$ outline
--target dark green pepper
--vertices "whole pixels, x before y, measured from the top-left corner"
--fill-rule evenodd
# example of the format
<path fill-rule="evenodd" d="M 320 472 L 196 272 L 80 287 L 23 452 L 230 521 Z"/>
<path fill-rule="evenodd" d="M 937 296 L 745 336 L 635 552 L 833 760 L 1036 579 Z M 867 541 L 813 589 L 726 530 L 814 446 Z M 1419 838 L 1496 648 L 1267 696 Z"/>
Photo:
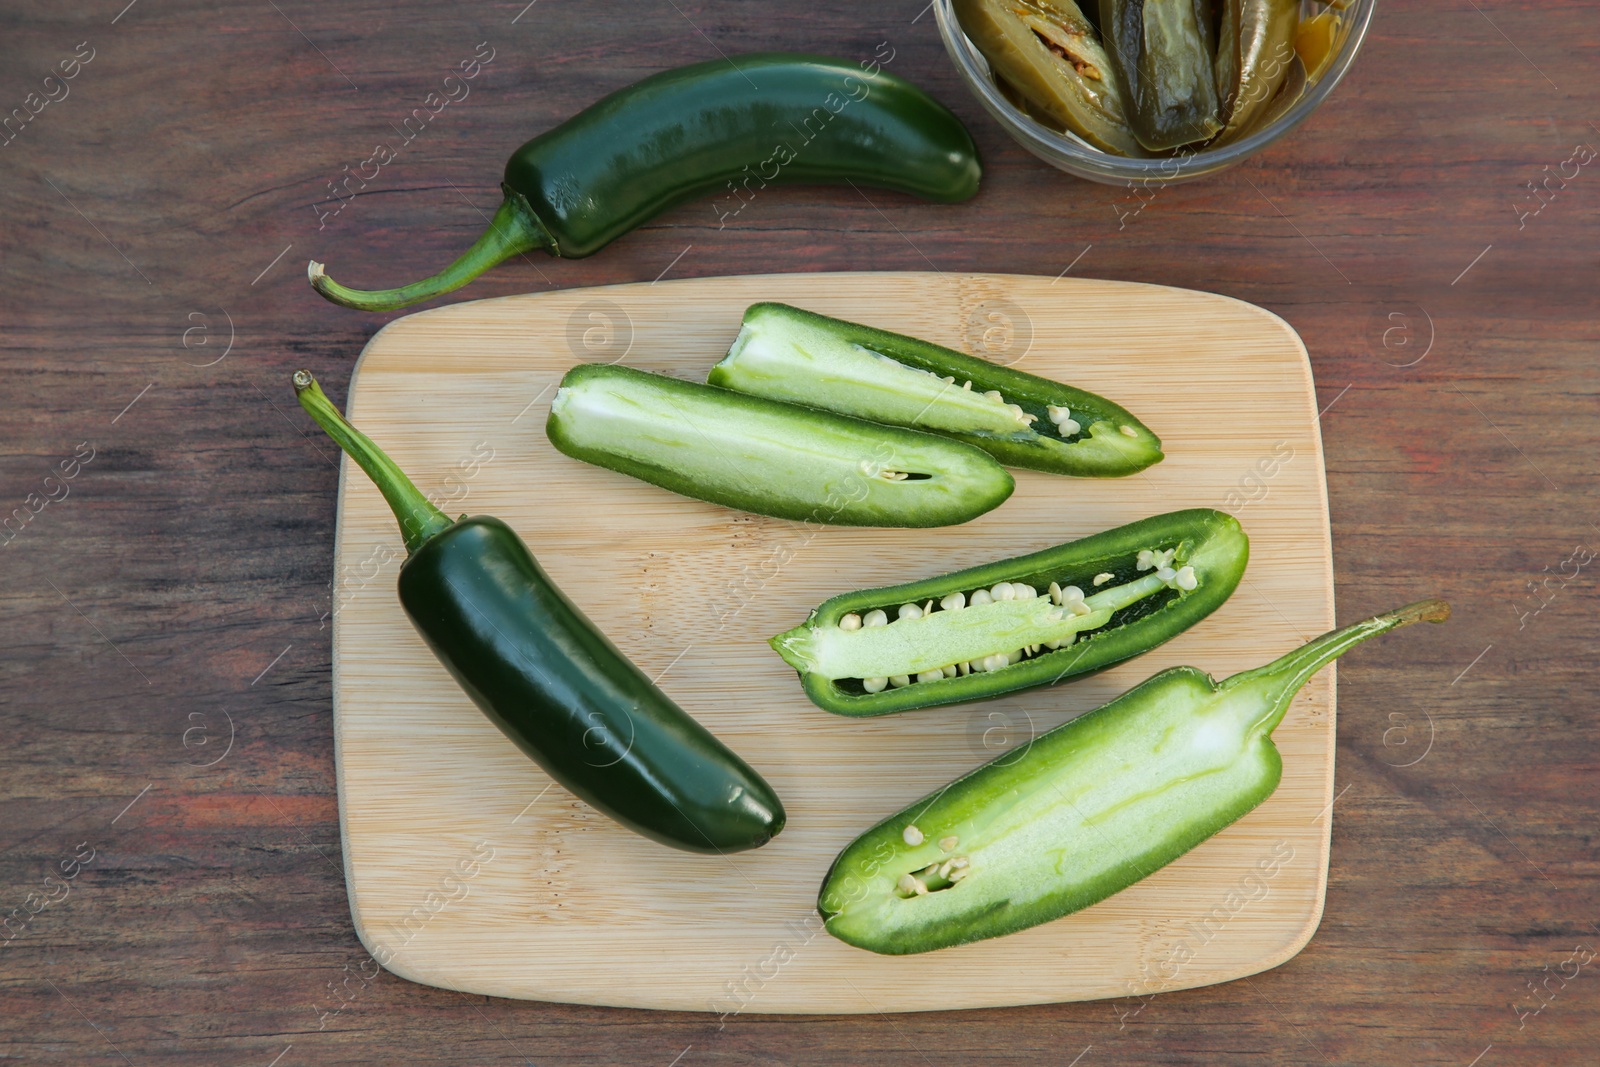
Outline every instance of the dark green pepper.
<path fill-rule="evenodd" d="M 740 332 L 726 357 L 710 371 L 708 382 L 725 388 L 943 435 L 979 447 L 1007 465 L 1089 478 L 1134 474 L 1163 458 L 1159 438 L 1124 408 L 1096 394 L 980 359 L 927 341 L 809 312 L 780 303 L 759 303 L 747 309 Z"/>
<path fill-rule="evenodd" d="M 1300 0 L 1218 0 L 1222 5 L 1222 20 L 1215 60 L 1215 76 L 1225 137 L 1253 129 L 1281 87 L 1295 59 L 1295 41 L 1299 22 Z"/>
<path fill-rule="evenodd" d="M 800 674 L 804 690 L 815 705 L 836 714 L 860 717 L 991 698 L 1021 689 L 1052 684 L 1129 659 L 1167 641 L 1217 609 L 1238 586 L 1248 559 L 1248 539 L 1235 518 L 1212 509 L 1195 509 L 1156 516 L 1042 551 L 908 584 L 834 596 L 813 611 L 805 624 L 770 639 L 771 646 Z"/>
<path fill-rule="evenodd" d="M 1167 669 L 1109 703 L 1011 751 L 906 808 L 857 838 L 837 857 L 821 888 L 818 907 L 829 933 L 850 944 L 886 955 L 919 953 L 1016 932 L 1088 907 L 1136 883 L 1239 819 L 1272 794 L 1281 779 L 1282 761 L 1270 735 L 1307 679 L 1338 656 L 1368 638 L 1416 621 L 1443 622 L 1450 612 L 1444 602 L 1432 599 L 1329 633 L 1261 668 L 1234 675 L 1220 684 L 1192 666 Z"/>
<path fill-rule="evenodd" d="M 1010 85 L 1030 106 L 1030 110 L 1049 124 L 1072 132 L 1097 148 L 1126 156 L 1145 155 L 1129 128 L 1123 96 L 1097 32 L 1074 0 L 954 0 L 953 7 L 963 30 L 988 61 L 999 85 Z"/>
<path fill-rule="evenodd" d="M 392 290 L 360 291 L 335 283 L 314 260 L 308 274 L 317 291 L 337 304 L 369 311 L 393 310 L 457 289 L 501 261 L 536 248 L 564 258 L 585 257 L 676 204 L 723 189 L 742 204 L 769 184 L 857 184 L 906 192 L 932 201 L 955 202 L 975 195 L 981 171 L 972 139 L 956 115 L 910 82 L 882 71 L 878 60 L 860 63 L 795 53 L 759 53 L 731 57 L 662 72 L 614 93 L 519 148 L 505 166 L 504 199 L 485 234 L 451 266 L 431 278 Z"/>
<path fill-rule="evenodd" d="M 398 576 L 400 601 L 420 635 L 486 716 L 562 786 L 626 827 L 666 845 L 694 852 L 725 853 L 759 847 L 781 830 L 786 818 L 778 797 L 759 775 L 674 703 L 600 633 L 554 585 L 510 526 L 490 516 L 463 517 L 452 523 L 377 446 L 344 419 L 307 371 L 298 371 L 293 380 L 301 405 L 377 485 L 399 521 L 408 556 Z"/>
<path fill-rule="evenodd" d="M 1222 129 L 1213 67 L 1212 18 L 1210 0 L 1099 0 L 1103 37 L 1130 111 L 1129 118 L 1134 134 L 1147 150 L 1165 150 L 1208 139 Z"/>
<path fill-rule="evenodd" d="M 837 525 L 925 527 L 963 523 L 1001 504 L 1015 488 L 1013 478 L 983 450 L 938 436 L 860 420 L 615 365 L 581 364 L 567 373 L 552 403 L 546 431 L 551 443 L 568 456 L 635 477 L 684 495 L 759 514 Z"/>

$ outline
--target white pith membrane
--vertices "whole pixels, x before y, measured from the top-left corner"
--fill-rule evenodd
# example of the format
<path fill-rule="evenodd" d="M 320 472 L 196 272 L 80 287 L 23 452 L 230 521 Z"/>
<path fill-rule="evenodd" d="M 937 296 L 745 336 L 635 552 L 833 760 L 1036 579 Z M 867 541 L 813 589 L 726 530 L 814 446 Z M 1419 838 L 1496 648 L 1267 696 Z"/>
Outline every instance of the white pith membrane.
<path fill-rule="evenodd" d="M 1080 586 L 1051 583 L 1043 593 L 1022 582 L 1001 582 L 987 588 L 950 593 L 939 599 L 844 615 L 833 628 L 825 627 L 812 631 L 812 669 L 839 682 L 856 682 L 866 694 L 994 671 L 1073 645 L 1079 634 L 1104 627 L 1118 611 L 1165 590 L 1192 591 L 1200 584 L 1193 568 L 1177 560 L 1178 548 L 1140 550 L 1133 563 L 1139 579 L 1087 594 Z M 878 674 L 828 674 L 829 661 L 880 670 Z M 926 661 L 943 655 L 929 647 L 957 650 L 963 658 L 947 664 Z M 1105 571 L 1095 575 L 1090 588 L 1098 588 L 1115 578 Z"/>
<path fill-rule="evenodd" d="M 1038 421 L 1038 416 L 1027 412 L 1018 404 L 1011 402 L 998 390 L 975 391 L 972 380 L 964 380 L 960 388 L 962 392 L 981 397 L 1006 410 L 1016 422 L 1018 430 L 1033 430 L 1033 424 Z M 1072 417 L 1070 407 L 1047 405 L 1047 414 L 1051 423 L 1062 438 L 1070 440 L 1083 432 L 1083 426 Z M 861 350 L 898 369 L 925 376 L 944 385 L 941 396 L 949 394 L 954 388 L 956 379 L 952 376 L 940 376 L 930 371 L 904 363 L 889 356 L 858 346 Z M 1130 436 L 1138 436 L 1129 426 L 1120 428 Z"/>

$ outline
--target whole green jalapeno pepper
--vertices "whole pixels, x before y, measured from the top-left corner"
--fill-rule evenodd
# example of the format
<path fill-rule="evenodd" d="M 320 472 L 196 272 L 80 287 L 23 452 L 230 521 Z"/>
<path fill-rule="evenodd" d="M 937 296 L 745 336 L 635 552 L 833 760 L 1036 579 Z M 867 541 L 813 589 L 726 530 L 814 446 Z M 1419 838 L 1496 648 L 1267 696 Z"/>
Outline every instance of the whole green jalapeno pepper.
<path fill-rule="evenodd" d="M 783 829 L 786 815 L 777 795 L 757 773 L 674 703 L 599 632 L 553 584 L 516 533 L 501 520 L 485 515 L 449 520 L 374 443 L 345 420 L 307 371 L 298 371 L 293 382 L 302 407 L 374 481 L 398 519 L 409 556 L 399 571 L 401 605 L 426 643 L 485 715 L 557 782 L 620 824 L 663 844 L 692 852 L 725 853 L 759 847 Z"/>
<path fill-rule="evenodd" d="M 719 190 L 740 207 L 768 184 L 857 184 L 906 192 L 936 202 L 956 202 L 976 194 L 981 171 L 972 139 L 956 115 L 912 83 L 881 70 L 882 57 L 861 63 L 794 53 L 759 53 L 732 57 L 661 72 L 610 95 L 516 150 L 505 167 L 504 200 L 486 233 L 456 261 L 436 276 L 395 289 L 363 292 L 334 282 L 314 260 L 307 271 L 317 292 L 343 306 L 372 311 L 396 309 L 452 291 L 505 259 L 537 248 L 564 258 L 585 257 L 676 204 Z"/>
<path fill-rule="evenodd" d="M 953 6 L 961 27 L 990 64 L 994 73 L 1023 97 L 1036 116 L 1073 133 L 1099 149 L 1127 156 L 1146 155 L 1129 128 L 1126 104 L 1097 31 L 1074 0 L 955 0 Z"/>
<path fill-rule="evenodd" d="M 1001 504 L 1015 488 L 1012 476 L 981 449 L 931 434 L 879 424 L 615 365 L 583 364 L 567 372 L 552 403 L 546 429 L 550 441 L 566 455 L 640 479 L 690 497 L 767 516 L 837 525 L 925 527 L 963 523 Z"/>
<path fill-rule="evenodd" d="M 1129 118 L 1135 137 L 1148 150 L 1165 150 L 1208 139 L 1221 129 L 1215 80 L 1211 0 L 1099 0 L 1103 38 L 1129 107 Z"/>
<path fill-rule="evenodd" d="M 1225 137 L 1250 130 L 1260 119 L 1283 83 L 1296 57 L 1295 42 L 1299 22 L 1300 0 L 1218 0 L 1222 5 L 1221 29 L 1215 59 L 1215 76 Z"/>
<path fill-rule="evenodd" d="M 1172 638 L 1220 607 L 1238 585 L 1248 560 L 1248 539 L 1234 517 L 1209 509 L 1193 509 L 1156 516 L 1035 553 L 898 586 L 847 593 L 824 601 L 802 625 L 772 638 L 769 643 L 800 675 L 805 694 L 818 706 L 838 715 L 861 717 L 991 698 L 1022 689 L 1052 684 L 1129 659 Z"/>
<path fill-rule="evenodd" d="M 1081 910 L 1129 887 L 1241 818 L 1272 794 L 1281 779 L 1282 762 L 1271 736 L 1299 689 L 1322 667 L 1366 639 L 1416 621 L 1443 622 L 1450 612 L 1445 602 L 1430 599 L 1325 635 L 1263 667 L 1234 675 L 1219 684 L 1195 667 L 1173 667 L 1100 707 L 971 772 L 870 829 L 842 851 L 822 883 L 818 907 L 829 933 L 847 943 L 882 954 L 914 954 L 1008 934 Z"/>
<path fill-rule="evenodd" d="M 988 361 L 923 340 L 809 312 L 779 303 L 759 303 L 747 309 L 740 331 L 727 356 L 708 375 L 710 385 L 943 435 L 979 447 L 1006 465 L 1085 477 L 1133 475 L 1163 458 L 1159 438 L 1127 410 L 1096 394 Z"/>

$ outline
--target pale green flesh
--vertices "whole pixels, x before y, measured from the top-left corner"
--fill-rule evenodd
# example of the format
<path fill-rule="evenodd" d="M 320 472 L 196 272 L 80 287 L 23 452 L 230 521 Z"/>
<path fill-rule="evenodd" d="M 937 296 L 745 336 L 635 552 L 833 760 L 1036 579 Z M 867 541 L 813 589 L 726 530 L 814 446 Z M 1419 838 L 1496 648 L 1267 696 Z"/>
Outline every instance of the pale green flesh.
<path fill-rule="evenodd" d="M 889 427 L 622 368 L 579 368 L 568 374 L 552 403 L 547 433 L 560 450 L 692 496 L 768 514 L 850 524 L 927 526 L 966 521 L 1003 501 L 1011 490 L 1012 480 L 991 457 L 972 446 L 897 427 Z"/>
<path fill-rule="evenodd" d="M 1216 811 L 1234 811 L 1239 797 L 1264 797 L 1276 784 L 1282 766 L 1262 719 L 1268 707 L 1249 694 L 1218 693 L 1201 672 L 1181 668 L 1158 676 L 1097 713 L 1038 740 L 1004 767 L 1006 773 L 978 795 L 956 788 L 905 820 L 924 834 L 921 846 L 901 846 L 881 872 L 864 881 L 858 898 L 826 921 L 831 932 L 847 940 L 874 939 L 898 926 L 920 928 L 967 921 L 975 905 L 998 900 L 1014 911 L 1046 906 L 1068 885 L 1131 884 L 1162 865 L 1139 857 L 1172 852 L 1177 844 L 1215 831 Z M 899 876 L 952 857 L 966 857 L 970 872 L 962 881 L 923 896 L 904 897 L 897 887 Z M 958 839 L 953 851 L 943 851 L 938 842 L 952 835 Z M 841 903 L 856 894 L 840 888 Z"/>
<path fill-rule="evenodd" d="M 961 380 L 947 382 L 930 372 L 907 365 L 838 336 L 814 324 L 784 317 L 773 327 L 766 316 L 746 321 L 727 356 L 713 369 L 712 383 L 726 388 L 917 428 L 1025 439 L 1034 435 L 1031 423 L 1008 409 L 1005 402 L 964 387 Z"/>
<path fill-rule="evenodd" d="M 1324 635 L 1260 668 L 1234 675 L 1219 685 L 1191 666 L 1166 670 L 1110 703 L 1057 728 L 972 772 L 864 833 L 840 855 L 823 886 L 818 904 L 830 933 L 849 943 L 883 953 L 917 953 L 1009 933 L 1082 909 L 1126 888 L 1235 821 L 1271 794 L 1281 776 L 1281 760 L 1270 736 L 1309 677 L 1354 645 L 1398 626 L 1448 618 L 1448 607 L 1439 601 L 1425 601 Z M 932 863 L 964 859 L 966 874 L 958 881 L 922 873 Z M 919 894 L 901 882 L 907 876 L 919 878 L 930 892 Z"/>
<path fill-rule="evenodd" d="M 1053 640 L 1069 641 L 1075 634 L 1104 626 L 1116 611 L 1168 587 L 1152 574 L 1084 598 L 1089 614 L 1077 615 L 1054 605 L 1048 596 L 968 606 L 959 610 L 936 610 L 917 619 L 901 619 L 884 626 L 846 631 L 836 625 L 808 627 L 784 639 L 777 648 L 784 659 L 801 672 L 831 679 L 888 677 L 913 674 Z M 887 604 L 886 609 L 892 616 L 896 606 Z"/>

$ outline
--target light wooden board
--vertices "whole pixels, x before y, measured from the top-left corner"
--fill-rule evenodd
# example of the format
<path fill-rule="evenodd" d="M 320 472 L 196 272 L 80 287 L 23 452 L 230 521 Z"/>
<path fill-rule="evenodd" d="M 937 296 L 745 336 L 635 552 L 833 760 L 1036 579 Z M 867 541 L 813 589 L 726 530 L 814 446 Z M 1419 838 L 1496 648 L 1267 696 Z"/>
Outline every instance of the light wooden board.
<path fill-rule="evenodd" d="M 620 648 L 775 785 L 789 812 L 788 828 L 766 848 L 725 858 L 678 853 L 626 832 L 555 786 L 478 712 L 415 635 L 394 594 L 402 551 L 393 519 L 365 476 L 345 464 L 336 547 L 333 686 L 342 831 L 352 912 L 361 941 L 393 972 L 419 982 L 497 996 L 715 1012 L 869 1012 L 961 1008 L 1138 995 L 1235 979 L 1287 961 L 1308 941 L 1321 915 L 1327 870 L 1335 734 L 1333 669 L 1312 680 L 1275 734 L 1286 768 L 1277 794 L 1239 823 L 1140 884 L 1090 910 L 1014 936 L 919 957 L 884 958 L 821 934 L 813 908 L 819 883 L 834 854 L 866 827 L 993 755 L 1110 698 L 1161 668 L 1187 662 L 1221 676 L 1264 662 L 1333 625 L 1330 538 L 1316 400 L 1304 346 L 1286 322 L 1257 307 L 1215 295 L 1129 283 L 997 275 L 854 273 L 715 278 L 556 292 L 452 305 L 396 320 L 370 341 L 353 376 L 351 416 L 451 513 L 494 513 L 517 529 L 556 580 Z M 1019 470 L 1015 495 L 996 511 L 962 527 L 923 531 L 812 529 L 692 501 L 559 455 L 542 430 L 558 378 L 578 360 L 605 360 L 700 380 L 733 339 L 744 307 L 768 298 L 928 338 L 1096 391 L 1126 404 L 1163 438 L 1168 459 L 1131 479 L 1075 480 Z M 1190 506 L 1218 506 L 1240 517 L 1253 543 L 1243 584 L 1218 613 L 1157 651 L 1095 677 L 990 702 L 859 722 L 814 708 L 764 638 L 793 625 L 826 596 L 864 586 L 900 582 L 1050 546 L 1155 513 Z"/>

